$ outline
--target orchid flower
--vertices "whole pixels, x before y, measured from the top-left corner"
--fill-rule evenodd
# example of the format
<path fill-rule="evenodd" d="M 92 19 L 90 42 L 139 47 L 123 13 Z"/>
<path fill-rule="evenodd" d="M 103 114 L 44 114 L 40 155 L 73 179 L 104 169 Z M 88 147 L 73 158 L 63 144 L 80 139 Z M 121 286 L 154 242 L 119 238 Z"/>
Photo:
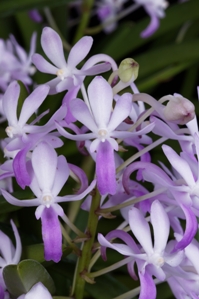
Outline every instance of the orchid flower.
<path fill-rule="evenodd" d="M 18 44 L 15 38 L 11 35 L 9 40 L 7 41 L 0 40 L 0 87 L 4 92 L 9 84 L 14 80 L 19 80 L 28 85 L 32 84 L 32 80 L 30 77 L 35 73 L 36 69 L 32 64 L 31 57 L 35 51 L 36 41 L 36 33 L 33 33 L 31 40 L 30 51 L 28 55 L 23 48 Z"/>
<path fill-rule="evenodd" d="M 117 13 L 121 11 L 123 5 L 126 0 L 103 0 L 97 2 L 97 14 L 102 23 L 103 25 L 104 23 L 104 30 L 106 33 L 110 33 L 115 30 L 117 26 L 117 22 L 115 20 Z"/>
<path fill-rule="evenodd" d="M 179 265 L 184 256 L 183 251 L 175 253 L 171 253 L 167 244 L 170 227 L 169 218 L 162 205 L 157 199 L 151 204 L 151 213 L 150 217 L 154 235 L 154 246 L 153 244 L 149 225 L 148 223 L 142 214 L 136 207 L 129 210 L 129 222 L 131 230 L 141 246 L 140 250 L 128 234 L 128 238 L 126 233 L 118 231 L 114 236 L 109 233 L 108 239 L 115 237 L 121 238 L 128 245 L 112 243 L 100 234 L 98 234 L 98 240 L 102 247 L 102 251 L 103 257 L 106 257 L 105 252 L 105 248 L 107 247 L 111 248 L 128 257 L 132 257 L 132 260 L 128 259 L 128 269 L 134 278 L 135 274 L 132 268 L 136 261 L 138 268 L 138 272 L 141 282 L 141 291 L 139 299 L 147 299 L 148 297 L 147 289 L 152 289 L 153 291 L 150 298 L 155 299 L 156 295 L 155 287 L 152 275 L 156 277 L 161 281 L 165 280 L 170 267 L 175 267 Z"/>
<path fill-rule="evenodd" d="M 17 108 L 20 91 L 20 85 L 14 80 L 9 86 L 6 91 L 3 97 L 2 102 L 2 106 L 3 110 L 8 122 L 8 126 L 6 130 L 8 137 L 13 138 L 16 136 L 21 136 L 25 139 L 27 133 L 35 133 L 35 126 L 27 124 L 28 119 L 34 114 L 43 102 L 48 94 L 50 88 L 46 85 L 42 85 L 36 88 L 26 99 L 23 104 L 19 118 L 17 120 Z"/>
<path fill-rule="evenodd" d="M 101 64 L 90 67 L 89 69 L 79 70 L 75 67 L 87 56 L 91 48 L 93 41 L 92 37 L 86 36 L 82 37 L 72 48 L 69 54 L 67 62 L 66 61 L 64 55 L 62 42 L 60 37 L 54 30 L 49 27 L 44 27 L 41 38 L 41 43 L 43 50 L 48 58 L 51 60 L 54 65 L 51 64 L 46 60 L 39 54 L 35 54 L 32 56 L 32 60 L 38 70 L 42 72 L 52 74 L 58 76 L 47 83 L 50 87 L 50 94 L 52 94 L 66 90 L 69 90 L 77 86 L 80 87 L 84 79 L 85 75 L 94 75 L 103 72 L 108 71 L 111 67 L 110 63 Z"/>
<path fill-rule="evenodd" d="M 81 193 L 76 195 L 70 195 L 59 197 L 58 195 L 67 180 L 69 176 L 69 167 L 66 160 L 63 155 L 58 157 L 53 147 L 46 142 L 41 142 L 34 150 L 32 154 L 32 166 L 29 162 L 29 169 L 32 179 L 30 186 L 30 188 L 36 196 L 36 198 L 29 200 L 24 200 L 22 201 L 17 199 L 4 190 L 2 190 L 2 194 L 9 203 L 18 206 L 38 206 L 35 213 L 37 219 L 41 218 L 42 224 L 42 233 L 44 244 L 45 259 L 57 262 L 61 259 L 62 253 L 62 236 L 58 216 L 65 217 L 63 209 L 57 202 L 64 202 L 80 200 L 90 192 L 95 187 L 95 181 L 93 181 L 89 187 Z"/>
<path fill-rule="evenodd" d="M 88 94 L 89 102 L 87 107 L 85 102 L 79 99 L 75 99 L 71 101 L 70 106 L 71 112 L 75 118 L 87 127 L 92 133 L 73 135 L 64 130 L 61 124 L 56 123 L 58 131 L 64 136 L 69 139 L 83 141 L 90 139 L 94 139 L 90 146 L 90 153 L 97 152 L 96 161 L 96 166 L 97 182 L 100 193 L 103 195 L 107 193 L 114 194 L 116 191 L 115 171 L 114 150 L 118 151 L 118 144 L 114 138 L 120 138 L 124 139 L 136 135 L 141 135 L 149 131 L 153 126 L 153 124 L 137 132 L 129 132 L 116 130 L 123 120 L 127 118 L 131 110 L 132 104 L 132 96 L 128 93 L 123 94 L 117 102 L 114 108 L 112 108 L 113 100 L 113 95 L 112 88 L 105 79 L 100 76 L 96 76 L 88 87 Z"/>

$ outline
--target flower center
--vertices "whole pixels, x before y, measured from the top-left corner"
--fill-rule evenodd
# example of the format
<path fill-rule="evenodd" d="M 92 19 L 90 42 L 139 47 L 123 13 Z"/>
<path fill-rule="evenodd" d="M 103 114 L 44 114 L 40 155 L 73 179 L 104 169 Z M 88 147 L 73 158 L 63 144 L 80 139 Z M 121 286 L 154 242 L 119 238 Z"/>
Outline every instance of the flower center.
<path fill-rule="evenodd" d="M 165 261 L 163 257 L 159 254 L 157 253 L 156 253 L 152 254 L 152 255 L 148 257 L 148 263 L 154 264 L 154 265 L 158 267 L 162 267 L 164 265 Z"/>
<path fill-rule="evenodd" d="M 47 194 L 43 196 L 42 199 L 43 204 L 48 208 L 49 208 L 53 200 L 53 197 L 51 195 Z"/>
<path fill-rule="evenodd" d="M 59 69 L 56 73 L 56 74 L 63 82 L 64 78 L 64 75 L 65 73 L 63 69 Z"/>
<path fill-rule="evenodd" d="M 105 143 L 106 138 L 108 133 L 106 129 L 100 129 L 98 132 L 99 137 L 103 143 L 104 141 Z"/>

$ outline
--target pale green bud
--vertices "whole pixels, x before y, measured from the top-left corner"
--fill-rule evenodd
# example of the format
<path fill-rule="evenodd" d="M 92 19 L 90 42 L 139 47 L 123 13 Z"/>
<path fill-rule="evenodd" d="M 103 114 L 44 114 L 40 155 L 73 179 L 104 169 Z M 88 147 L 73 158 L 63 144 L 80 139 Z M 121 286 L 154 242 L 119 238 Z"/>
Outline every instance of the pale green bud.
<path fill-rule="evenodd" d="M 125 83 L 130 82 L 131 82 L 135 81 L 138 76 L 139 66 L 139 65 L 134 59 L 130 58 L 126 58 L 121 62 L 119 66 L 118 73 L 120 80 Z"/>

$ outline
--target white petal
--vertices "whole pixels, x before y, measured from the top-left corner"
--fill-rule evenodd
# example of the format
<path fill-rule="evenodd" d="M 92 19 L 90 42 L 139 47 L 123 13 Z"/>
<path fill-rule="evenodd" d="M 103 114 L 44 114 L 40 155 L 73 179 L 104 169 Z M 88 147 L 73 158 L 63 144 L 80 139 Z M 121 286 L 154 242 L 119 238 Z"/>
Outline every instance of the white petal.
<path fill-rule="evenodd" d="M 68 164 L 64 156 L 59 156 L 58 158 L 56 174 L 53 187 L 52 190 L 53 195 L 56 196 L 58 195 L 64 185 L 67 180 L 68 179 L 70 170 L 69 169 Z"/>
<path fill-rule="evenodd" d="M 57 155 L 54 149 L 50 145 L 45 142 L 41 142 L 34 150 L 32 154 L 32 164 L 34 171 L 35 174 L 37 178 L 38 183 L 42 191 L 46 191 L 50 192 L 52 188 L 54 181 L 56 172 L 57 162 Z"/>
<path fill-rule="evenodd" d="M 52 74 L 56 75 L 56 74 L 58 70 L 59 69 L 51 64 L 46 60 L 39 54 L 34 54 L 32 57 L 32 61 L 36 67 L 40 72 Z"/>
<path fill-rule="evenodd" d="M 112 114 L 110 121 L 108 125 L 108 128 L 110 132 L 116 129 L 116 127 L 120 125 L 121 122 L 127 118 L 131 111 L 132 103 L 132 96 L 130 93 L 126 93 L 122 95 L 116 103 L 115 107 Z"/>
<path fill-rule="evenodd" d="M 153 227 L 154 233 L 154 250 L 160 253 L 165 250 L 169 234 L 170 226 L 170 224 L 168 216 L 164 209 L 164 208 L 158 200 L 156 200 L 152 203 L 151 210 L 151 222 Z"/>
<path fill-rule="evenodd" d="M 8 87 L 2 99 L 2 107 L 8 121 L 9 125 L 14 126 L 17 124 L 17 110 L 18 100 L 20 92 L 20 88 L 19 84 L 15 81 L 13 81 Z"/>
<path fill-rule="evenodd" d="M 100 76 L 96 76 L 92 81 L 88 87 L 88 95 L 91 108 L 95 120 L 98 126 L 98 128 L 106 128 L 109 122 L 112 108 L 113 94 L 112 89 L 108 82 L 102 77 Z"/>
<path fill-rule="evenodd" d="M 151 234 L 148 222 L 145 219 L 141 212 L 136 208 L 133 208 L 129 210 L 129 223 L 132 231 L 135 236 L 148 255 L 152 254 L 153 252 L 151 236 Z"/>
<path fill-rule="evenodd" d="M 25 295 L 24 299 L 36 299 L 34 298 L 41 299 L 52 299 L 52 297 L 47 288 L 40 282 L 39 282 L 33 286 L 29 292 Z"/>
<path fill-rule="evenodd" d="M 170 147 L 166 145 L 163 145 L 162 148 L 167 158 L 171 164 L 178 172 L 184 179 L 190 187 L 193 187 L 195 185 L 195 181 L 191 170 L 187 162 L 182 158 Z"/>
<path fill-rule="evenodd" d="M 86 104 L 82 100 L 78 99 L 75 99 L 70 102 L 70 106 L 71 112 L 75 118 L 87 127 L 90 131 L 95 132 L 97 131 L 97 127 L 94 121 Z"/>
<path fill-rule="evenodd" d="M 62 42 L 60 36 L 54 30 L 49 27 L 45 27 L 43 30 L 41 38 L 41 44 L 44 51 L 47 57 L 52 61 L 54 65 L 61 69 L 65 66 L 66 66 L 66 63 L 64 55 Z"/>
<path fill-rule="evenodd" d="M 68 59 L 68 63 L 70 67 L 74 68 L 86 57 L 90 50 L 93 42 L 93 38 L 89 36 L 84 36 L 73 46 L 69 54 Z"/>
<path fill-rule="evenodd" d="M 42 85 L 38 87 L 26 98 L 26 99 L 22 107 L 19 119 L 19 124 L 22 128 L 24 126 L 32 114 L 35 113 L 45 99 L 49 91 L 49 86 L 47 85 Z"/>

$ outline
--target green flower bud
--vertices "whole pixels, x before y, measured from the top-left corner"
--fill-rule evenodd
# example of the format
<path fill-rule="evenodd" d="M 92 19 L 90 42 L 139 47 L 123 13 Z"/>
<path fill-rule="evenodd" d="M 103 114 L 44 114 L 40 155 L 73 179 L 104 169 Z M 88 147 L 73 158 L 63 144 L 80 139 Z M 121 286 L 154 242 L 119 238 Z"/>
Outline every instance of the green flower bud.
<path fill-rule="evenodd" d="M 125 83 L 130 82 L 132 82 L 136 80 L 138 76 L 139 66 L 139 65 L 134 59 L 130 58 L 126 58 L 121 62 L 119 66 L 118 73 L 120 80 Z"/>

